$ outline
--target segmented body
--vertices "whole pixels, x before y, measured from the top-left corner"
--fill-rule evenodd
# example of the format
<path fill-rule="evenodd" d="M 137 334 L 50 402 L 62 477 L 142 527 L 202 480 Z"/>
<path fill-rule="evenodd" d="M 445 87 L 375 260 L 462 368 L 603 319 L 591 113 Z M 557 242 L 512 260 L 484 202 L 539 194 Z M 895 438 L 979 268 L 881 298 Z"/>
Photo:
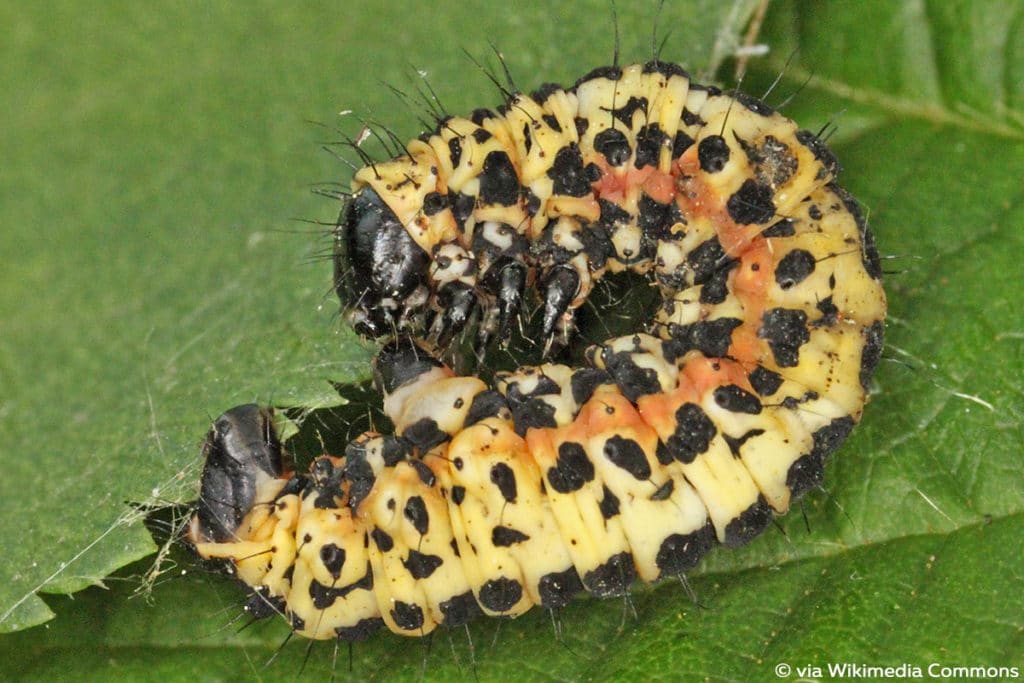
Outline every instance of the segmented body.
<path fill-rule="evenodd" d="M 234 476 L 258 483 L 255 498 L 215 481 L 203 490 L 237 503 L 230 515 L 201 501 L 190 539 L 202 557 L 228 559 L 260 604 L 285 614 L 298 633 L 313 638 L 359 639 L 381 624 L 403 635 L 421 635 L 481 613 L 513 617 L 536 605 L 558 609 L 581 589 L 602 596 L 622 594 L 636 577 L 650 582 L 691 569 L 714 544 L 739 545 L 756 535 L 796 497 L 820 482 L 826 457 L 843 441 L 862 414 L 869 380 L 880 354 L 886 305 L 877 253 L 856 204 L 833 180 L 839 167 L 822 142 L 757 100 L 696 85 L 675 65 L 655 63 L 596 70 L 567 90 L 550 85 L 531 96 L 515 95 L 498 111 L 445 120 L 433 134 L 409 144 L 406 155 L 359 170 L 338 231 L 337 282 L 357 329 L 368 336 L 398 336 L 377 359 L 378 381 L 395 434 L 359 436 L 341 458 L 318 458 L 308 475 L 267 470 L 269 438 L 252 447 L 226 446 L 222 432 L 211 433 L 208 450 L 235 449 L 238 462 L 259 461 Z M 623 270 L 649 274 L 664 302 L 635 332 L 590 348 L 584 368 L 547 364 L 502 374 L 492 388 L 476 377 L 457 377 L 423 349 L 448 347 L 459 333 L 476 327 L 479 345 L 527 324 L 529 293 L 536 290 L 544 308 L 541 336 L 567 341 L 576 310 L 600 277 Z M 256 434 L 251 406 L 236 417 L 238 430 Z"/>

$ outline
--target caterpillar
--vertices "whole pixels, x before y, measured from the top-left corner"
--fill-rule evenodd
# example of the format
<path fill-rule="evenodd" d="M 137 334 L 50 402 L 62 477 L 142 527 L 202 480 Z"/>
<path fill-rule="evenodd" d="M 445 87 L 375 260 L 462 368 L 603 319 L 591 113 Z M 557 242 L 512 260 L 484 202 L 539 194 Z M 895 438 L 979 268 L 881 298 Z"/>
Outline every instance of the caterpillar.
<path fill-rule="evenodd" d="M 581 590 L 602 597 L 624 594 L 636 579 L 651 582 L 691 570 L 713 546 L 745 544 L 823 477 L 824 462 L 859 422 L 882 347 L 886 306 L 878 254 L 857 202 L 834 181 L 840 165 L 822 141 L 755 98 L 693 83 L 681 66 L 659 62 L 596 69 L 567 89 L 547 84 L 529 96 L 514 91 L 500 108 L 442 120 L 433 132 L 409 143 L 403 155 L 359 169 L 336 229 L 335 287 L 357 332 L 384 342 L 373 368 L 394 433 L 367 432 L 349 443 L 342 454 L 323 454 L 300 474 L 289 466 L 268 409 L 241 405 L 220 417 L 206 438 L 200 496 L 187 537 L 200 557 L 225 562 L 251 593 L 247 608 L 255 617 L 282 613 L 297 633 L 313 639 L 361 640 L 380 626 L 409 637 L 464 623 L 477 614 L 513 617 L 536 605 L 557 610 Z M 643 275 L 660 291 L 661 303 L 633 332 L 589 347 L 579 367 L 549 362 L 496 374 L 493 382 L 455 374 L 439 359 L 472 331 L 477 350 L 507 342 L 514 328 L 529 330 L 530 297 L 539 298 L 545 352 L 571 344 L 575 313 L 601 279 L 626 270 Z"/>

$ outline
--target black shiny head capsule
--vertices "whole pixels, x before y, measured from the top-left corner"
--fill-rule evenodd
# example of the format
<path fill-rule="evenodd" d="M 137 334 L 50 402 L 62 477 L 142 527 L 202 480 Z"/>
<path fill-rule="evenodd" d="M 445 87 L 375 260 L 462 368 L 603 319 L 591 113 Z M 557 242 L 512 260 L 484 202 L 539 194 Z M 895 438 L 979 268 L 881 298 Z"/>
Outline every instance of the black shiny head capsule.
<path fill-rule="evenodd" d="M 258 484 L 262 479 L 280 477 L 282 470 L 281 446 L 272 423 L 272 410 L 248 403 L 231 409 L 216 419 L 207 436 L 202 450 L 205 460 L 196 515 L 193 521 L 193 541 L 207 541 L 222 542 L 233 540 L 243 518 L 253 508 Z"/>
<path fill-rule="evenodd" d="M 351 308 L 350 320 L 358 334 L 374 338 L 393 333 L 409 312 L 407 301 L 424 279 L 430 263 L 429 255 L 416 244 L 394 213 L 372 188 L 366 187 L 355 194 L 343 210 L 335 231 L 335 290 L 342 301 Z"/>

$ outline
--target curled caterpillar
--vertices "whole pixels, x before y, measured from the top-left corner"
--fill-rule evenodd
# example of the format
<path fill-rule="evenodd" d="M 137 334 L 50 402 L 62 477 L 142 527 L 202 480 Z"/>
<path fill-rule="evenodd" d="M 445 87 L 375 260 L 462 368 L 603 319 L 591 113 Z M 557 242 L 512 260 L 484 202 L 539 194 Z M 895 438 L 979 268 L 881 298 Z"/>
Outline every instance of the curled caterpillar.
<path fill-rule="evenodd" d="M 536 605 L 556 610 L 582 589 L 597 596 L 621 595 L 635 579 L 653 582 L 691 569 L 714 544 L 743 545 L 822 478 L 825 459 L 845 439 L 863 412 L 869 380 L 880 357 L 886 306 L 877 251 L 856 202 L 833 181 L 839 164 L 820 140 L 756 99 L 694 84 L 676 65 L 658 63 L 597 69 L 567 89 L 547 85 L 532 95 L 513 94 L 501 109 L 443 121 L 435 132 L 409 144 L 405 155 L 360 169 L 337 229 L 336 286 L 360 334 L 390 338 L 375 361 L 375 375 L 394 434 L 364 433 L 341 453 L 317 457 L 306 474 L 291 471 L 266 411 L 250 405 L 227 411 L 208 436 L 201 494 L 188 536 L 200 557 L 226 561 L 250 592 L 253 615 L 284 614 L 296 632 L 313 639 L 359 640 L 381 625 L 413 637 L 466 621 L 478 613 L 513 617 Z M 576 311 L 601 277 L 626 270 L 650 274 L 663 303 L 630 334 L 590 347 L 581 368 L 551 363 L 498 374 L 493 383 L 456 375 L 434 356 L 475 328 L 478 349 L 528 324 L 528 300 L 534 290 L 543 305 L 539 334 L 548 345 L 568 343 Z"/>

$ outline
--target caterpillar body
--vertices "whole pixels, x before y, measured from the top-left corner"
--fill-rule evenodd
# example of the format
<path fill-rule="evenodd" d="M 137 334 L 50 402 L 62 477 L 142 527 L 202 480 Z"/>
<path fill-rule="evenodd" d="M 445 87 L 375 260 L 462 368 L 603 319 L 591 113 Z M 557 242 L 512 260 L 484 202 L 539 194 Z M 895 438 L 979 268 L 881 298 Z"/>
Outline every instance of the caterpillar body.
<path fill-rule="evenodd" d="M 478 110 L 469 117 L 443 119 L 435 132 L 409 144 L 406 155 L 365 167 L 354 175 L 354 195 L 342 215 L 337 232 L 336 286 L 357 331 L 372 338 L 404 333 L 445 345 L 477 318 L 480 347 L 496 334 L 504 341 L 524 316 L 531 283 L 543 304 L 542 339 L 565 342 L 572 328 L 573 314 L 605 273 L 627 270 L 651 274 L 667 302 L 683 290 L 709 284 L 704 299 L 725 293 L 734 260 L 780 230 L 815 190 L 827 188 L 838 169 L 837 161 L 818 138 L 755 99 L 692 83 L 680 66 L 660 62 L 596 69 L 567 90 L 548 84 L 529 96 L 515 93 L 498 111 Z M 873 244 L 861 226 L 853 248 L 864 240 L 868 274 L 878 276 Z M 750 307 L 764 303 L 765 294 L 732 287 Z M 818 202 L 850 202 L 847 196 L 818 198 Z M 746 314 L 756 324 L 758 310 Z"/>
<path fill-rule="evenodd" d="M 716 543 L 734 547 L 750 540 L 806 490 L 820 483 L 826 458 L 845 439 L 862 414 L 871 375 L 880 357 L 886 306 L 877 251 L 856 202 L 833 181 L 839 164 L 821 141 L 756 99 L 694 84 L 679 66 L 656 62 L 594 70 L 569 89 L 546 85 L 532 95 L 512 94 L 501 109 L 445 120 L 400 156 L 359 170 L 337 228 L 336 287 L 358 332 L 388 339 L 375 362 L 375 379 L 395 433 L 360 435 L 340 454 L 321 456 L 305 474 L 287 468 L 267 410 L 247 405 L 225 412 L 207 438 L 201 494 L 188 536 L 200 557 L 226 561 L 250 591 L 253 615 L 282 613 L 301 636 L 359 640 L 381 625 L 403 635 L 424 635 L 440 625 L 459 625 L 478 613 L 513 617 L 537 605 L 556 610 L 582 589 L 599 596 L 621 595 L 636 578 L 651 582 L 689 570 Z M 630 334 L 590 347 L 582 367 L 549 363 L 497 374 L 494 383 L 455 374 L 434 357 L 474 328 L 478 349 L 527 326 L 530 292 L 537 292 L 543 312 L 539 335 L 548 347 L 570 343 L 575 311 L 602 277 L 625 270 L 648 275 L 661 292 L 662 304 Z"/>

